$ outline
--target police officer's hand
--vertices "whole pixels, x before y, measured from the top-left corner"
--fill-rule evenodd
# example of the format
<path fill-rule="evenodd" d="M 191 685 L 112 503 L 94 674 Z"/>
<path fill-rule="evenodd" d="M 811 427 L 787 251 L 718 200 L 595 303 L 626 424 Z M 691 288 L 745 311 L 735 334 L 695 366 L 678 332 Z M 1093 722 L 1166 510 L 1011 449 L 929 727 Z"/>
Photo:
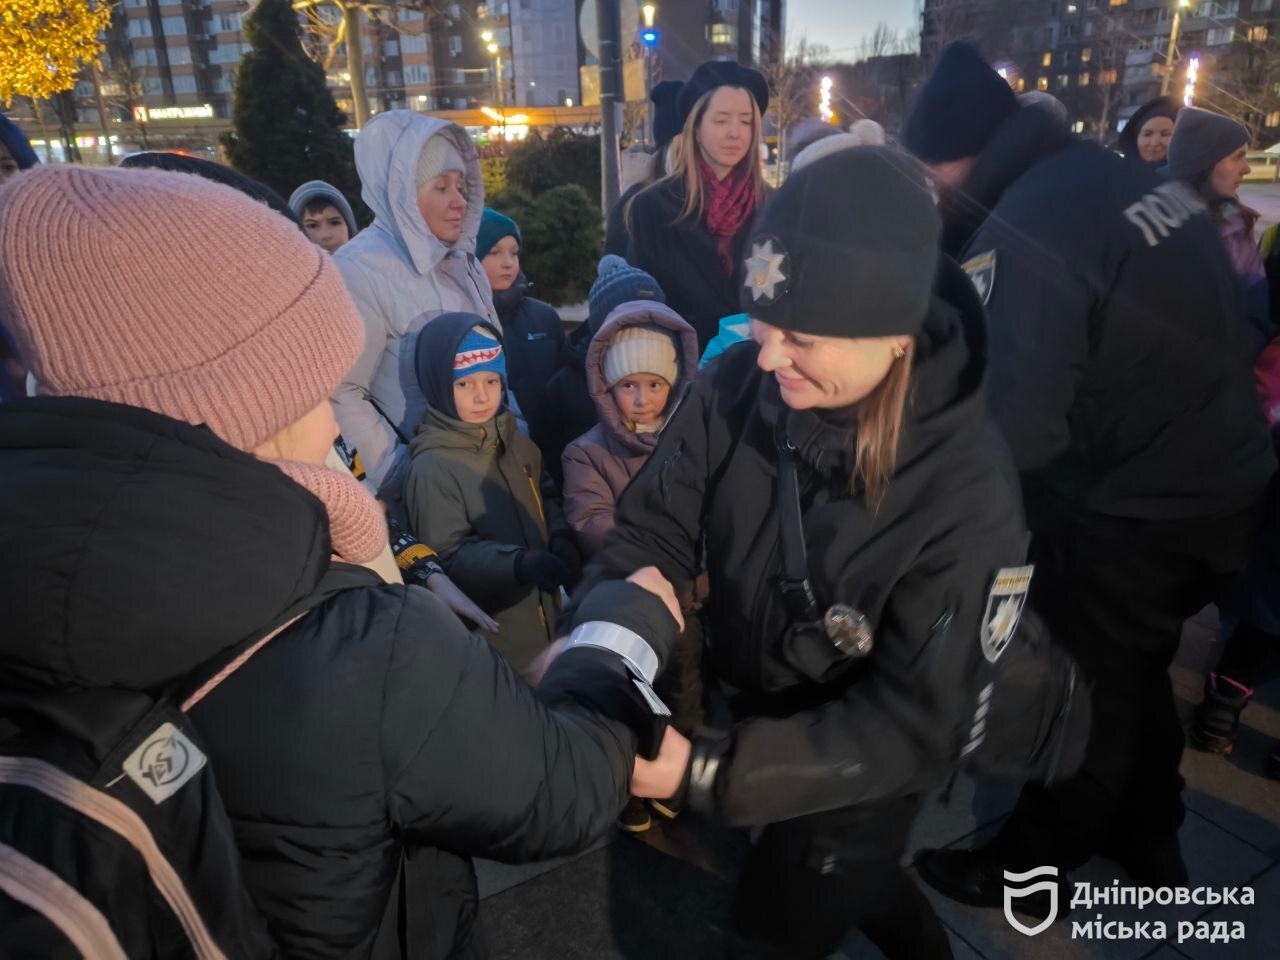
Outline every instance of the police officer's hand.
<path fill-rule="evenodd" d="M 525 549 L 516 554 L 515 565 L 515 575 L 522 584 L 534 585 L 545 591 L 554 592 L 559 586 L 569 583 L 571 572 L 563 561 L 547 550 Z"/>
<path fill-rule="evenodd" d="M 661 599 L 682 632 L 686 626 L 675 591 L 672 585 L 655 566 L 649 566 L 638 570 L 628 577 L 627 581 L 641 587 Z"/>
<path fill-rule="evenodd" d="M 672 727 L 667 727 L 657 758 L 651 761 L 636 757 L 631 787 L 631 795 L 642 798 L 667 799 L 674 797 L 684 789 L 691 752 L 691 742 Z"/>

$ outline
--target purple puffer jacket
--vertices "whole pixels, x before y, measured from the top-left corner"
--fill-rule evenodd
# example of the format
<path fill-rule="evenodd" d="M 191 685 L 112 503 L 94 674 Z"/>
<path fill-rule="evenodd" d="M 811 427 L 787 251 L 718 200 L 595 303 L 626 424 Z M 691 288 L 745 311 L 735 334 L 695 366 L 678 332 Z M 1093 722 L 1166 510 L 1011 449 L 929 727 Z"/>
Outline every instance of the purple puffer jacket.
<path fill-rule="evenodd" d="M 668 419 L 697 374 L 698 348 L 696 331 L 668 306 L 652 301 L 635 301 L 623 304 L 611 312 L 590 342 L 584 364 L 589 390 L 599 414 L 599 423 L 566 447 L 562 457 L 564 510 L 588 558 L 598 551 L 614 524 L 615 502 L 650 455 L 658 439 L 658 433 L 637 434 L 628 429 L 607 388 L 603 372 L 605 353 L 615 334 L 624 327 L 649 324 L 671 331 L 677 343 L 679 378 L 669 398 L 666 411 Z"/>

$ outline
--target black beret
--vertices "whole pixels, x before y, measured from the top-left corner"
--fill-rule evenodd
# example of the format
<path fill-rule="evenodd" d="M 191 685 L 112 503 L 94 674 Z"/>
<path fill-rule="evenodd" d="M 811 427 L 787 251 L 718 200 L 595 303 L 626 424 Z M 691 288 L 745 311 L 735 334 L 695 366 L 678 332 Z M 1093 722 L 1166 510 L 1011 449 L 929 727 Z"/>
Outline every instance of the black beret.
<path fill-rule="evenodd" d="M 725 86 L 746 88 L 755 100 L 762 114 L 767 110 L 769 99 L 768 83 L 760 72 L 732 61 L 708 61 L 700 65 L 678 93 L 677 105 L 681 126 L 685 123 L 699 100 L 706 94 L 717 88 Z"/>

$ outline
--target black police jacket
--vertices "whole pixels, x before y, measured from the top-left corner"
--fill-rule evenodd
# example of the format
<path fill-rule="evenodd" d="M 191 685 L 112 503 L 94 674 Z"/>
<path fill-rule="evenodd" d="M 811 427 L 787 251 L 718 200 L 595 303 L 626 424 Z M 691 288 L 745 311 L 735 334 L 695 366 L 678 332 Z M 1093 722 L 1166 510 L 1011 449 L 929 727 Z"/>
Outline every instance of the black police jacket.
<path fill-rule="evenodd" d="M 668 424 L 653 454 L 618 502 L 616 525 L 588 578 L 654 564 L 678 585 L 694 580 L 705 560 L 711 586 L 705 613 L 710 667 L 720 683 L 735 690 L 740 715 L 716 789 L 719 814 L 732 823 L 762 823 L 918 792 L 938 783 L 951 769 L 969 730 L 974 700 L 961 679 L 982 655 L 980 636 L 996 571 L 1024 563 L 1026 543 L 1016 480 L 1004 446 L 986 418 L 983 396 L 984 337 L 982 313 L 972 289 L 955 263 L 944 257 L 930 314 L 917 340 L 914 382 L 892 480 L 880 505 L 870 507 L 859 489 L 852 489 L 854 430 L 814 414 L 786 409 L 773 377 L 759 370 L 755 343 L 737 344 L 704 371 Z M 797 448 L 805 544 L 819 610 L 841 602 L 862 610 L 874 628 L 874 650 L 863 660 L 847 660 L 820 630 L 791 629 L 778 581 L 782 571 L 777 481 L 778 439 L 781 431 Z"/>
<path fill-rule="evenodd" d="M 629 729 L 585 707 L 583 691 L 631 687 L 626 671 L 574 651 L 557 661 L 536 693 L 481 638 L 473 635 L 429 592 L 417 586 L 365 585 L 328 598 L 261 649 L 192 710 L 240 849 L 245 881 L 284 957 L 446 957 L 481 956 L 472 855 L 511 861 L 547 857 L 581 848 L 610 828 L 628 793 L 635 741 Z M 0 405 L 0 601 L 7 623 L 0 635 L 0 689 L 35 693 L 98 688 L 154 690 L 194 672 L 236 645 L 256 638 L 314 590 L 331 566 L 328 522 L 321 502 L 274 467 L 225 445 L 209 431 L 136 408 L 64 397 Z M 359 582 L 381 584 L 369 571 L 351 567 Z"/>
<path fill-rule="evenodd" d="M 958 254 L 985 299 L 990 328 L 989 395 L 993 415 L 1010 446 L 1022 479 L 1032 529 L 1042 529 L 1065 515 L 1081 519 L 1091 515 L 1171 521 L 1232 514 L 1259 497 L 1275 465 L 1250 374 L 1243 294 L 1215 226 L 1198 197 L 1182 183 L 1163 181 L 1092 142 L 1074 138 L 1043 111 L 1020 110 L 997 131 L 959 194 L 948 198 L 943 246 Z"/>

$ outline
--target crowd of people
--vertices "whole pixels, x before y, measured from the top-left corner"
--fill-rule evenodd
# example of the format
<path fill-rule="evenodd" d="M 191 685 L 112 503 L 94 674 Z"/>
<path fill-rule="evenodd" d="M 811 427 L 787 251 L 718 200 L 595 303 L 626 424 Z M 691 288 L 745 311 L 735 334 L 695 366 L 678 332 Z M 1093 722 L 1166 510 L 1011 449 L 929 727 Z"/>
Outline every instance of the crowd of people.
<path fill-rule="evenodd" d="M 977 907 L 1004 907 L 1004 873 L 1052 864 L 1067 874 L 1098 854 L 1145 886 L 1186 886 L 1179 765 L 1184 739 L 1168 675 L 1185 619 L 1217 603 L 1226 644 L 1191 726 L 1195 747 L 1229 754 L 1253 687 L 1268 675 L 1280 638 L 1274 427 L 1280 419 L 1280 248 L 1238 196 L 1250 132 L 1231 118 L 1161 99 L 1134 114 L 1114 151 L 1073 135 L 1053 98 L 1019 98 L 970 44 L 945 48 L 893 147 L 877 124 L 805 134 L 780 188 L 766 187 L 759 159 L 769 86 L 755 69 L 719 60 L 653 90 L 655 154 L 612 211 L 585 322 L 569 333 L 521 269 L 521 225 L 486 204 L 477 150 L 461 126 L 404 109 L 379 113 L 358 133 L 354 157 L 372 222 L 362 229 L 340 190 L 310 180 L 288 198 L 208 160 L 147 152 L 114 168 L 42 167 L 15 126 L 0 118 L 1 537 L 6 545 L 0 663 L 0 939 L 31 956 L 111 940 L 118 956 L 171 956 L 202 934 L 229 956 L 484 957 L 472 857 L 531 860 L 582 849 L 616 824 L 633 832 L 686 812 L 754 832 L 725 933 L 726 957 L 825 958 L 857 927 L 889 958 L 952 956 L 945 927 L 901 861 L 923 800 L 962 768 L 1012 770 L 1028 779 L 1011 817 L 980 849 L 921 851 L 919 876 L 946 896 Z M 121 905 L 120 882 L 89 870 L 83 813 L 117 805 L 133 818 L 97 818 L 134 842 L 171 911 Z M 155 879 L 165 855 L 178 858 L 178 888 Z M 180 859 L 177 849 L 221 843 L 220 855 Z M 1030 692 L 1001 671 L 1020 656 Z M 1017 908 L 1046 916 L 1047 894 Z"/>

